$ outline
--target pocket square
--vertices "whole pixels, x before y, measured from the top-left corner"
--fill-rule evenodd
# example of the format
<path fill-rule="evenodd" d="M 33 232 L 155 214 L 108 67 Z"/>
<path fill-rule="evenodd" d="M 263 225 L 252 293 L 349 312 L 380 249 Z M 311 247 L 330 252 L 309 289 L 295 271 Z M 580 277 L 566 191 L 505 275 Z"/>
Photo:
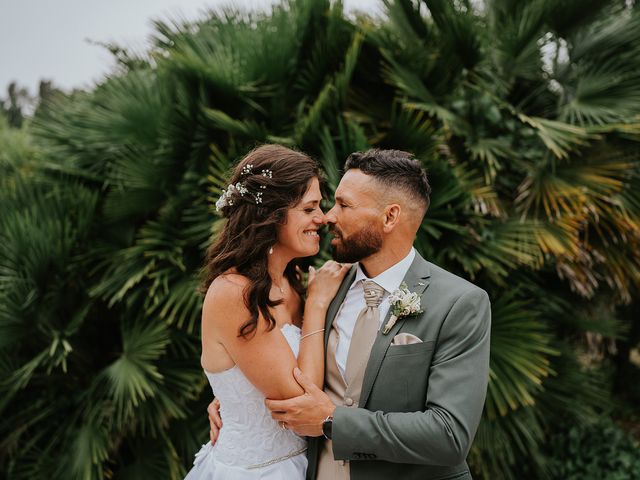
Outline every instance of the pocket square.
<path fill-rule="evenodd" d="M 398 345 L 406 345 L 418 343 L 423 343 L 421 339 L 414 335 L 407 333 L 400 333 L 394 337 L 391 343 L 391 346 Z"/>

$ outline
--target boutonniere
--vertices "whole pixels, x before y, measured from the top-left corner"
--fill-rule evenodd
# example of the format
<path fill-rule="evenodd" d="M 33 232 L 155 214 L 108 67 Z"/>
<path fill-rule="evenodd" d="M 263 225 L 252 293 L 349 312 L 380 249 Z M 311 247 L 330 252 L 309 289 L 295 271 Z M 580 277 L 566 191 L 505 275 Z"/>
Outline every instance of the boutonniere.
<path fill-rule="evenodd" d="M 382 333 L 386 335 L 391 329 L 399 318 L 419 314 L 423 312 L 421 309 L 421 297 L 415 292 L 410 292 L 405 282 L 403 282 L 398 289 L 392 292 L 388 298 L 391 310 L 391 316 L 385 325 Z"/>

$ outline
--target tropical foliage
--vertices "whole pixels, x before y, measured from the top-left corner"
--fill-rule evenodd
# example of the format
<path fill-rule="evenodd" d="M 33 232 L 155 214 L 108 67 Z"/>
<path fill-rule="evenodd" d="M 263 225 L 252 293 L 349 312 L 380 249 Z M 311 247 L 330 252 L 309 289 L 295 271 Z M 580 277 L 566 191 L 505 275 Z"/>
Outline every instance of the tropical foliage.
<path fill-rule="evenodd" d="M 50 99 L 23 130 L 10 129 L 0 115 L 0 432 L 2 475 L 16 479 L 181 478 L 208 431 L 205 408 L 212 395 L 199 368 L 199 273 L 205 248 L 222 225 L 212 206 L 225 184 L 229 167 L 253 146 L 267 141 L 294 146 L 314 155 L 324 166 L 329 194 L 337 186 L 343 161 L 350 152 L 375 146 L 413 151 L 428 169 L 434 194 L 415 246 L 426 258 L 479 284 L 490 293 L 493 305 L 491 375 L 485 414 L 469 460 L 479 478 L 552 478 L 542 445 L 559 419 L 582 420 L 609 413 L 611 384 L 601 368 L 587 370 L 579 357 L 585 335 L 620 340 L 631 327 L 640 279 L 640 13 L 632 2 L 595 0 L 387 1 L 385 18 L 346 16 L 339 2 L 295 0 L 274 6 L 270 13 L 212 11 L 199 21 L 156 22 L 152 49 L 140 56 L 112 47 L 120 66 L 113 74 L 90 91 Z M 318 261 L 328 256 L 326 243 Z"/>
<path fill-rule="evenodd" d="M 557 477 L 569 480 L 594 480 L 604 478 L 614 480 L 630 480 L 640 477 L 640 459 L 637 442 L 609 420 L 605 419 L 592 424 L 566 426 L 566 433 L 554 435 L 547 448 L 551 455 L 550 467 L 555 472 Z"/>

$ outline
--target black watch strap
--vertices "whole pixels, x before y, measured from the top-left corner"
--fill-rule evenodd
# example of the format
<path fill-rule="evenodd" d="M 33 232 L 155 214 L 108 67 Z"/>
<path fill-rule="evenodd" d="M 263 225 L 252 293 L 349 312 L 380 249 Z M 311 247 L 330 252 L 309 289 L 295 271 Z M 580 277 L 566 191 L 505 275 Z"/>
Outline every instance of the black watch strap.
<path fill-rule="evenodd" d="M 331 440 L 332 438 L 332 432 L 333 416 L 329 416 L 323 421 L 322 426 L 322 432 L 325 438 Z"/>

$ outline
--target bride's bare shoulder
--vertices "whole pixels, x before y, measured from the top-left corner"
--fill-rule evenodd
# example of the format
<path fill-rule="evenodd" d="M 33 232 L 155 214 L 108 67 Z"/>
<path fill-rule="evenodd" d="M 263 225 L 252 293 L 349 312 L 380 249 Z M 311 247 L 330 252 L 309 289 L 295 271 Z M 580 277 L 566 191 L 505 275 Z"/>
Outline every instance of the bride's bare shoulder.
<path fill-rule="evenodd" d="M 229 271 L 220 275 L 214 279 L 208 288 L 205 298 L 205 304 L 208 299 L 214 298 L 218 300 L 222 298 L 226 298 L 230 296 L 234 298 L 238 295 L 243 295 L 245 290 L 249 284 L 250 280 L 246 277 L 234 271 Z"/>
<path fill-rule="evenodd" d="M 249 284 L 250 280 L 237 272 L 229 271 L 215 278 L 209 287 L 206 293 L 203 306 L 203 313 L 208 316 L 212 314 L 215 318 L 217 312 L 225 311 L 227 314 L 231 312 L 244 313 L 246 309 L 244 298 L 245 291 Z"/>

